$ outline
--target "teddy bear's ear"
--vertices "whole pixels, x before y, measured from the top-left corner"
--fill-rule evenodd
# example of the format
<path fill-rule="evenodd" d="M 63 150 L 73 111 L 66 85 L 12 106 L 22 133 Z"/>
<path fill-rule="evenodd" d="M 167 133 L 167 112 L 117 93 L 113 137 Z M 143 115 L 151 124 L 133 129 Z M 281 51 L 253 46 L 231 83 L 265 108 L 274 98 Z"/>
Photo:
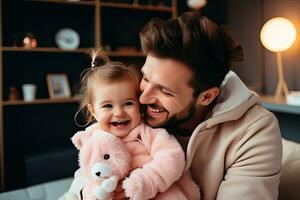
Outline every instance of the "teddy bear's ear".
<path fill-rule="evenodd" d="M 85 142 L 87 138 L 87 134 L 83 131 L 80 131 L 76 133 L 71 139 L 75 147 L 76 147 L 79 151 Z"/>

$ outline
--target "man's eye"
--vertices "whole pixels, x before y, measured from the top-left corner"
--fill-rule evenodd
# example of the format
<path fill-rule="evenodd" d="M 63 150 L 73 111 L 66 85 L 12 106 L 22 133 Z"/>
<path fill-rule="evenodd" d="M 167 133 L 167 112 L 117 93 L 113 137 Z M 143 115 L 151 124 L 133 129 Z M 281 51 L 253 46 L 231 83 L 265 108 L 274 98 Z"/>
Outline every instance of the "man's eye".
<path fill-rule="evenodd" d="M 102 108 L 106 108 L 107 109 L 112 108 L 112 105 L 110 104 L 106 104 L 102 106 Z"/>
<path fill-rule="evenodd" d="M 161 88 L 162 93 L 167 96 L 172 96 L 174 95 L 170 93 L 163 88 Z"/>
<path fill-rule="evenodd" d="M 142 79 L 147 82 L 149 81 L 145 75 L 143 73 Z"/>

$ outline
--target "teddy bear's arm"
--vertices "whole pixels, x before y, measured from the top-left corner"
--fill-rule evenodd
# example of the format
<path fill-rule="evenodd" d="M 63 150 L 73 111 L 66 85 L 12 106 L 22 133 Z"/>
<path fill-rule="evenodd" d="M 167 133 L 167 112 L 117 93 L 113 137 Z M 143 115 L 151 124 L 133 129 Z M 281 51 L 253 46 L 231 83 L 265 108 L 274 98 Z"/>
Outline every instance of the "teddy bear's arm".
<path fill-rule="evenodd" d="M 103 181 L 100 186 L 97 186 L 93 188 L 93 192 L 92 190 L 94 196 L 98 198 L 96 199 L 102 200 L 106 199 L 110 194 L 112 192 L 116 189 L 118 182 L 118 178 L 115 176 L 113 176 Z"/>

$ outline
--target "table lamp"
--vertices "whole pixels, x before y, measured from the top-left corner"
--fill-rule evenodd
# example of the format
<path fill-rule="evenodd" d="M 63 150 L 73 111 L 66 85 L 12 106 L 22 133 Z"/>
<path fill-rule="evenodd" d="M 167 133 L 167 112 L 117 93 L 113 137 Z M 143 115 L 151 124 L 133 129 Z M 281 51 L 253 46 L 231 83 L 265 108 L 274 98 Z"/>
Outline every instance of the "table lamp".
<path fill-rule="evenodd" d="M 273 52 L 276 52 L 277 58 L 278 81 L 274 97 L 276 100 L 280 100 L 288 95 L 288 88 L 286 82 L 284 78 L 284 74 L 282 60 L 282 52 L 286 50 L 292 46 L 295 41 L 296 37 L 296 29 L 294 25 L 287 19 L 282 17 L 275 17 L 266 22 L 262 28 L 260 34 L 260 38 L 262 43 L 265 48 Z"/>

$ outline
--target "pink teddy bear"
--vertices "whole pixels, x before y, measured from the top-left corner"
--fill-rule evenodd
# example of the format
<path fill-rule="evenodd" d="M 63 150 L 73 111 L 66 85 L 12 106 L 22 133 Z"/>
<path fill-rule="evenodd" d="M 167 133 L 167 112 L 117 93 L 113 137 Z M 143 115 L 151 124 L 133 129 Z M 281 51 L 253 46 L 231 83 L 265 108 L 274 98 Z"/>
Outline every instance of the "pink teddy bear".
<path fill-rule="evenodd" d="M 112 200 L 113 198 L 112 192 L 116 189 L 119 180 L 123 178 L 128 174 L 130 167 L 131 157 L 126 147 L 121 139 L 109 133 L 102 131 L 95 131 L 89 136 L 83 132 L 79 132 L 72 137 L 72 141 L 77 149 L 80 150 L 79 155 L 79 164 L 83 172 L 83 175 L 87 178 L 87 183 L 83 190 L 83 200 Z"/>
<path fill-rule="evenodd" d="M 139 142 L 141 146 L 137 148 L 135 153 L 130 147 L 134 147 L 129 143 L 130 137 L 123 140 L 109 133 L 95 127 L 88 128 L 88 130 L 78 132 L 73 136 L 72 140 L 77 149 L 80 150 L 79 155 L 79 162 L 83 175 L 88 183 L 84 186 L 83 193 L 83 200 L 109 200 L 113 199 L 113 191 L 117 188 L 118 181 L 126 177 L 122 185 L 125 191 L 126 196 L 130 197 L 131 200 L 146 200 L 150 193 L 155 193 L 155 200 L 200 200 L 200 192 L 198 187 L 191 177 L 188 171 L 184 172 L 179 179 L 172 184 L 164 191 L 158 192 L 158 188 L 164 188 L 169 177 L 160 177 L 158 171 L 164 172 L 168 168 L 162 168 L 156 162 L 166 164 L 166 157 L 164 152 L 170 153 L 168 150 L 158 151 L 155 160 L 149 160 L 149 156 L 144 157 L 140 154 L 146 151 L 145 144 L 149 144 L 144 138 L 152 139 L 154 135 L 157 142 L 165 141 L 166 138 L 173 138 L 165 132 L 151 133 L 148 131 L 141 135 Z M 182 160 L 177 151 L 182 151 L 177 141 L 172 139 L 169 144 L 169 148 L 172 149 L 173 154 L 171 156 L 174 161 L 179 160 L 178 166 L 184 167 Z M 139 133 L 139 130 L 145 126 L 141 125 L 129 134 L 136 141 L 135 133 Z M 154 153 L 157 146 L 153 142 L 151 146 Z M 140 167 L 133 167 L 134 164 L 141 163 Z M 168 173 L 170 177 L 174 174 Z M 165 146 L 167 144 L 159 144 Z M 170 159 L 170 154 L 168 157 Z M 154 173 L 152 177 L 152 172 Z M 175 166 L 170 167 L 174 168 Z"/>

